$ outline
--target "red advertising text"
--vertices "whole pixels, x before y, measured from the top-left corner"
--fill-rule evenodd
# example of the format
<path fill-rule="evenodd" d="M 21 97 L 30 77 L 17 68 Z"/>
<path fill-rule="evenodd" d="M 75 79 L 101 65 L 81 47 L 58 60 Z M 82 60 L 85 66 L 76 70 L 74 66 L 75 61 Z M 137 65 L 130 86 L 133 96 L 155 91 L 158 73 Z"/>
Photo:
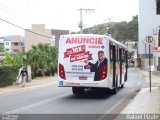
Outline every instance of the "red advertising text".
<path fill-rule="evenodd" d="M 80 45 L 82 46 L 78 46 L 71 48 L 66 49 L 66 52 L 64 52 L 64 58 L 66 58 L 70 57 L 70 62 L 74 62 L 84 60 L 88 59 L 86 60 L 92 60 L 93 58 L 92 57 L 92 53 L 91 55 L 89 51 L 86 51 L 86 46 L 84 45 Z"/>
<path fill-rule="evenodd" d="M 66 44 L 75 44 L 79 43 L 80 44 L 82 43 L 87 44 L 103 44 L 103 38 L 99 37 L 100 38 L 88 37 L 68 37 L 66 40 Z"/>
<path fill-rule="evenodd" d="M 93 58 L 92 59 L 92 54 L 89 53 L 91 52 L 86 52 L 79 54 L 71 55 L 70 60 L 70 62 L 74 62 L 86 59 L 88 60 L 92 60 Z"/>
<path fill-rule="evenodd" d="M 67 49 L 65 53 L 64 54 L 64 58 L 69 57 L 71 55 L 83 53 L 86 51 L 86 46 L 84 45 L 80 45 L 82 46 L 78 46 L 71 48 Z"/>

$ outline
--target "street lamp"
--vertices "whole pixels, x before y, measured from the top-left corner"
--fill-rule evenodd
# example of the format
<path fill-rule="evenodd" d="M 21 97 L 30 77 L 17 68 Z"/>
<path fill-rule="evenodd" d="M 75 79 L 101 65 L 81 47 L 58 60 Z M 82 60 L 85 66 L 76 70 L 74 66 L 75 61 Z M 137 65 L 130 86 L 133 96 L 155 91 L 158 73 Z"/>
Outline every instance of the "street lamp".
<path fill-rule="evenodd" d="M 106 35 L 111 36 L 110 29 L 108 26 L 106 29 Z"/>
<path fill-rule="evenodd" d="M 110 29 L 108 23 L 111 22 L 113 17 L 107 17 L 105 20 L 106 24 L 107 22 L 106 32 L 107 30 L 106 35 L 111 36 Z"/>

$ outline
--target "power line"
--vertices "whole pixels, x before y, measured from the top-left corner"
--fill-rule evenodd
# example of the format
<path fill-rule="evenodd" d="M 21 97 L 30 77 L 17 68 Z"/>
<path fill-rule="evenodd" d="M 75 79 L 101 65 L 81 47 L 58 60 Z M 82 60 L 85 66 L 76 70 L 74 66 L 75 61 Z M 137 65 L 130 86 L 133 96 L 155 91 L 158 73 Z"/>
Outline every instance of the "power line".
<path fill-rule="evenodd" d="M 20 19 L 23 20 L 18 16 L 13 14 L 16 14 L 12 12 L 15 12 L 14 9 L 8 8 L 10 7 L 3 5 L 5 4 L 0 3 L 0 8 L 2 13 L 3 10 L 4 13 L 14 17 L 14 18 L 18 18 L 19 21 Z M 39 26 L 35 26 L 33 27 L 40 28 Z M 5 9 L 4 10 L 4 8 L 5 8 Z M 40 29 L 40 31 L 41 31 L 41 30 Z"/>
<path fill-rule="evenodd" d="M 15 24 L 1 18 L 0 19 L 0 20 L 9 24 L 16 27 L 25 31 L 27 31 L 34 34 L 44 37 L 52 39 L 56 39 L 51 37 L 38 33 L 34 32 L 30 30 L 24 28 Z"/>

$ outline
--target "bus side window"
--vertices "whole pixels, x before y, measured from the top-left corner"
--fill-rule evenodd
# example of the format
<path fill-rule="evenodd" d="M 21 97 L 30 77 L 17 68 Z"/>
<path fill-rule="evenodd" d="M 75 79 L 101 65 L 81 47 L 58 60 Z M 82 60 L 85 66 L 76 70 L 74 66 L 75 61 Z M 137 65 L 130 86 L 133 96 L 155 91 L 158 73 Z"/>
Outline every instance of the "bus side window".
<path fill-rule="evenodd" d="M 128 68 L 128 51 L 125 51 L 125 60 L 127 68 Z"/>
<path fill-rule="evenodd" d="M 126 68 L 128 68 L 128 51 L 126 50 L 124 50 L 124 61 L 126 65 Z"/>
<path fill-rule="evenodd" d="M 111 44 L 110 47 L 110 62 L 113 62 L 113 48 Z"/>
<path fill-rule="evenodd" d="M 123 62 L 122 55 L 122 48 L 119 48 L 119 58 L 120 62 Z"/>
<path fill-rule="evenodd" d="M 115 63 L 116 61 L 117 56 L 115 55 L 117 54 L 116 51 L 116 46 L 112 45 L 110 45 L 110 61 Z"/>
<path fill-rule="evenodd" d="M 119 47 L 117 45 L 116 49 L 117 61 L 118 63 L 119 61 Z"/>
<path fill-rule="evenodd" d="M 125 51 L 122 47 L 122 62 L 125 62 Z"/>

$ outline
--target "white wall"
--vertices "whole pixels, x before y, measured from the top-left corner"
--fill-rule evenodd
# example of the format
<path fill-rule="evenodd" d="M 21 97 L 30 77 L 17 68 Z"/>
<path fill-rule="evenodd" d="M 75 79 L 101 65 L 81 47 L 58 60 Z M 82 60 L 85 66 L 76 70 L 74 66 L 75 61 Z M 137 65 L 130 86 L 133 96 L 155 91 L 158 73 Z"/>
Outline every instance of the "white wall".
<path fill-rule="evenodd" d="M 0 37 L 0 43 L 4 43 L 4 39 L 1 39 Z"/>
<path fill-rule="evenodd" d="M 11 52 L 11 41 L 4 41 L 4 48 L 6 52 Z M 9 51 L 6 51 L 6 49 L 9 49 Z"/>
<path fill-rule="evenodd" d="M 53 40 L 52 38 L 51 41 L 51 45 L 54 46 L 55 46 L 55 35 L 52 35 Z"/>
<path fill-rule="evenodd" d="M 51 37 L 52 37 L 51 32 L 51 30 L 49 29 L 45 29 L 45 25 L 43 24 L 32 24 L 32 28 L 31 31 L 34 32 L 47 36 L 49 36 L 47 37 L 46 37 L 34 34 L 30 32 L 26 31 L 25 32 L 25 52 L 29 51 L 31 49 L 32 45 L 38 45 L 39 43 L 46 44 L 44 43 L 51 44 L 51 38 L 48 38 Z"/>
<path fill-rule="evenodd" d="M 142 42 L 144 41 L 146 36 L 151 35 L 153 35 L 153 29 L 158 28 L 160 24 L 160 15 L 157 15 L 156 12 L 156 0 L 139 0 L 139 35 L 138 50 L 139 54 L 145 54 L 145 44 Z M 147 47 L 146 54 L 148 54 L 148 45 L 146 45 Z"/>

